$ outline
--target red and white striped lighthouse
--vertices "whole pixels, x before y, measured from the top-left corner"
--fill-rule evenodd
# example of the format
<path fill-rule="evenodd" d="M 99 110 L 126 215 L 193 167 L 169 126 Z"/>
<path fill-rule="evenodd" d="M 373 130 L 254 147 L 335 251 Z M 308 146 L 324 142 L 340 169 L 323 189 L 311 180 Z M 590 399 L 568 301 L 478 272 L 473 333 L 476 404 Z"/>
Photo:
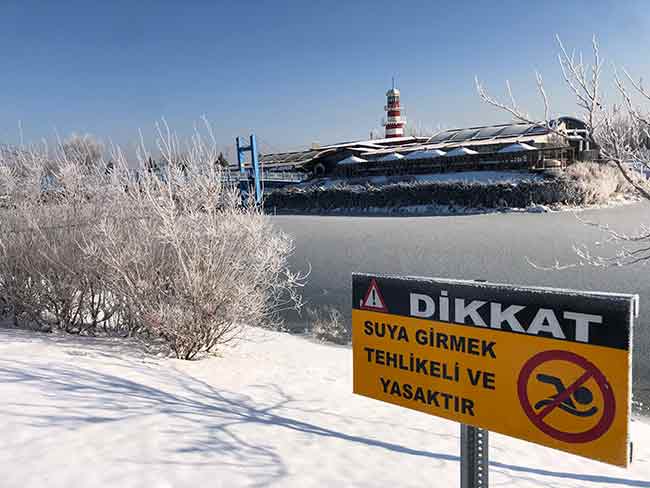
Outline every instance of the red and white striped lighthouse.
<path fill-rule="evenodd" d="M 404 134 L 404 127 L 406 123 L 401 116 L 400 95 L 400 91 L 395 88 L 395 83 L 393 77 L 393 84 L 391 89 L 386 93 L 387 99 L 387 105 L 383 108 L 387 114 L 384 124 L 385 128 L 385 138 L 402 137 Z"/>

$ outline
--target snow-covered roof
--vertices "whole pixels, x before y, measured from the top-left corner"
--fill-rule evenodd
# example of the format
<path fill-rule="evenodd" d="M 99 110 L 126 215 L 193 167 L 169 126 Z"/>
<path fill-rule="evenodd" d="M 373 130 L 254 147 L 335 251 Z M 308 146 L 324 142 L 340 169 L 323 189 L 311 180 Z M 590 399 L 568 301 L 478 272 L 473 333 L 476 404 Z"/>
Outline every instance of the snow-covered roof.
<path fill-rule="evenodd" d="M 376 147 L 380 148 L 384 144 L 401 144 L 413 142 L 423 141 L 427 139 L 423 137 L 405 136 L 397 137 L 378 139 L 374 139 L 357 141 L 351 141 L 328 145 L 323 145 L 318 149 L 327 149 L 342 148 L 352 146 L 361 146 Z"/>
<path fill-rule="evenodd" d="M 385 162 L 388 161 L 392 161 L 399 160 L 404 158 L 404 156 L 398 153 L 394 152 L 392 152 L 380 158 L 379 161 Z"/>
<path fill-rule="evenodd" d="M 507 146 L 503 148 L 498 151 L 500 153 L 510 153 L 528 151 L 535 150 L 536 148 L 525 143 L 519 142 Z"/>
<path fill-rule="evenodd" d="M 446 153 L 446 156 L 450 157 L 457 156 L 470 155 L 474 155 L 478 154 L 478 152 L 464 147 L 458 147 Z"/>
<path fill-rule="evenodd" d="M 420 150 L 412 152 L 404 158 L 408 160 L 423 159 L 427 159 L 434 158 L 445 155 L 445 152 L 438 149 L 426 150 Z"/>
<path fill-rule="evenodd" d="M 347 165 L 363 163 L 367 162 L 368 161 L 364 159 L 353 155 L 342 160 L 337 163 L 339 165 Z"/>
<path fill-rule="evenodd" d="M 539 135 L 527 136 L 523 141 L 520 136 L 495 139 L 474 140 L 466 141 L 461 144 L 452 142 L 446 143 L 430 144 L 420 144 L 416 143 L 408 144 L 400 144 L 399 150 L 403 152 L 410 151 L 428 151 L 438 149 L 446 152 L 458 147 L 475 148 L 490 146 L 504 146 L 520 142 L 532 145 L 542 144 L 547 142 L 548 135 L 543 134 Z M 363 152 L 359 155 L 363 157 L 371 157 L 369 156 L 379 157 L 396 151 L 396 147 L 390 148 L 383 148 L 379 150 L 372 150 Z"/>

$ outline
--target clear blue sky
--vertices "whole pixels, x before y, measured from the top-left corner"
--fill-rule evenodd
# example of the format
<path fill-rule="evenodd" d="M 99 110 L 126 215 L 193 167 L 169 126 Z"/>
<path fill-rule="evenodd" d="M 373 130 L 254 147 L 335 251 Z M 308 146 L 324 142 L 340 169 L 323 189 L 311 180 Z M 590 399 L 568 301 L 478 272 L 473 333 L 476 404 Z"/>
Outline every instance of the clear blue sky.
<path fill-rule="evenodd" d="M 574 113 L 573 100 L 561 90 L 553 35 L 559 34 L 567 45 L 587 50 L 592 34 L 598 34 L 605 57 L 647 78 L 650 73 L 650 10 L 646 0 L 606 1 L 422 1 L 240 2 L 143 0 L 77 1 L 0 1 L 0 142 L 16 142 L 20 120 L 26 139 L 32 140 L 57 133 L 89 132 L 127 146 L 135 141 L 140 127 L 149 138 L 154 121 L 163 115 L 182 135 L 204 114 L 212 121 L 220 141 L 229 145 L 234 137 L 254 130 L 264 142 L 263 150 L 294 148 L 316 141 L 326 143 L 366 137 L 370 129 L 378 126 L 391 76 L 396 75 L 407 118 L 426 126 L 463 126 L 508 120 L 506 116 L 482 105 L 473 88 L 475 74 L 501 95 L 505 78 L 510 79 L 523 104 L 539 109 L 539 104 L 533 96 L 535 68 L 541 71 L 548 83 L 555 112 Z"/>

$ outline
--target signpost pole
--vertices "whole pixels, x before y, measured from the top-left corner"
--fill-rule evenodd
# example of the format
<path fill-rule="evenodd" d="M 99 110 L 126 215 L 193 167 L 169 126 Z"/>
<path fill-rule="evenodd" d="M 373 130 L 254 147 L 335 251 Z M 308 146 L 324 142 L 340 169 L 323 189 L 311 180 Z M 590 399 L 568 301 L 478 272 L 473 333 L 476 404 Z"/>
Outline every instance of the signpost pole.
<path fill-rule="evenodd" d="M 461 424 L 461 488 L 488 488 L 489 458 L 489 454 L 488 431 L 487 430 L 463 424 Z"/>

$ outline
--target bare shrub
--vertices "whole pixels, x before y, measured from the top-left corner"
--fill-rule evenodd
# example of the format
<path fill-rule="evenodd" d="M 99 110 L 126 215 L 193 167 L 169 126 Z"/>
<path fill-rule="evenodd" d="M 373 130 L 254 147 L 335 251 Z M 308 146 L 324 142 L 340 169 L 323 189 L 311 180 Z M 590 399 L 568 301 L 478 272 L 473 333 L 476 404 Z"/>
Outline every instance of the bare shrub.
<path fill-rule="evenodd" d="M 236 188 L 226 185 L 219 166 L 214 164 L 219 155 L 208 127 L 208 140 L 197 132 L 183 149 L 166 125 L 159 129 L 159 149 L 162 161 L 156 172 L 144 170 L 152 156 L 142 147 L 137 179 L 118 148 L 111 148 L 111 172 L 103 171 L 101 163 L 91 166 L 70 160 L 70 155 L 59 152 L 51 162 L 49 152 L 32 152 L 22 173 L 13 169 L 17 161 L 0 161 L 0 189 L 5 202 L 0 227 L 0 294 L 17 309 L 16 320 L 73 333 L 90 334 L 109 332 L 165 341 L 178 358 L 191 359 L 235 338 L 245 325 L 275 325 L 283 308 L 301 305 L 297 291 L 301 277 L 288 271 L 287 260 L 293 248 L 289 237 L 275 230 L 258 208 L 243 206 Z M 25 191 L 22 179 L 38 181 Z"/>
<path fill-rule="evenodd" d="M 82 237 L 86 238 L 93 231 L 92 224 L 99 214 L 106 211 L 97 191 L 103 188 L 86 169 L 65 160 L 50 156 L 47 149 L 32 149 L 20 151 L 20 158 L 0 160 L 0 173 L 4 176 L 1 183 L 4 200 L 0 242 L 0 258 L 4 269 L 0 276 L 0 289 L 13 308 L 15 324 L 29 325 L 45 330 L 56 328 L 73 333 L 95 333 L 98 326 L 108 321 L 115 312 L 114 304 L 108 301 L 94 262 L 82 253 L 78 245 Z"/>
<path fill-rule="evenodd" d="M 307 313 L 310 319 L 311 331 L 312 335 L 318 340 L 326 342 L 331 342 L 337 344 L 347 344 L 350 339 L 350 335 L 345 325 L 342 314 L 336 307 L 326 306 L 321 308 L 308 308 Z"/>
<path fill-rule="evenodd" d="M 585 204 L 594 204 L 607 203 L 615 194 L 628 195 L 633 195 L 636 191 L 626 180 L 616 166 L 609 164 L 590 162 L 578 162 L 567 167 L 564 176 L 573 181 L 576 188 L 583 196 L 582 198 Z"/>

